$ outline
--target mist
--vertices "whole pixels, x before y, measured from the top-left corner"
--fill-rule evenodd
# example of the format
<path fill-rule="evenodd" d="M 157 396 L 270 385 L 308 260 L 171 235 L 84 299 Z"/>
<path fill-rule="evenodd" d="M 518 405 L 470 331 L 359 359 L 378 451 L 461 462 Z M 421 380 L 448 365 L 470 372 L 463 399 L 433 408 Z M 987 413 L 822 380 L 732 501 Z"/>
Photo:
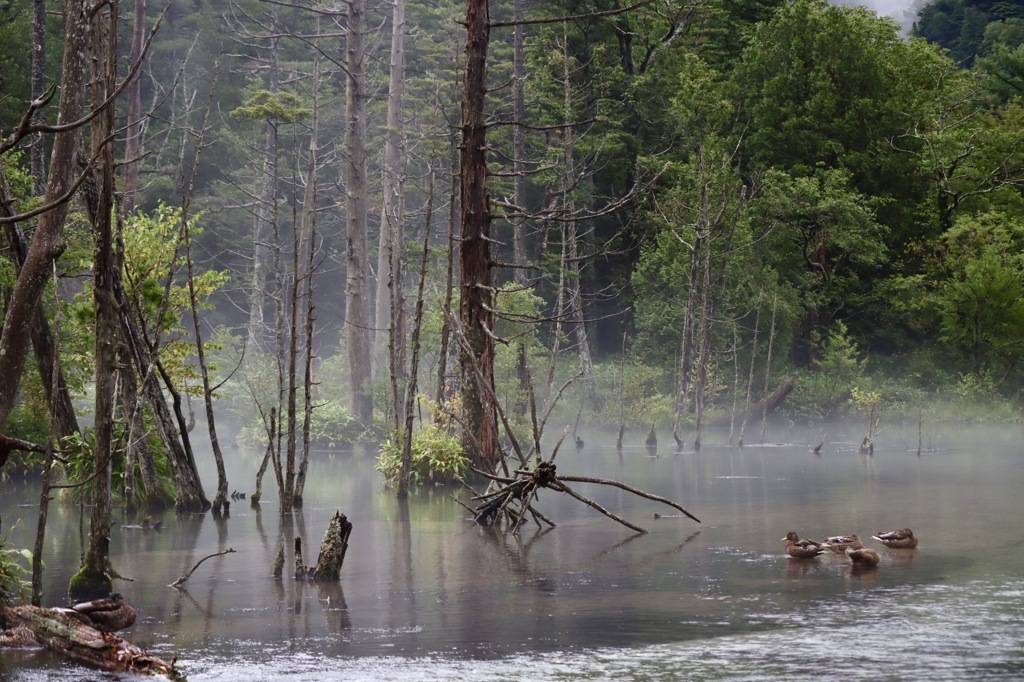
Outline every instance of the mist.
<path fill-rule="evenodd" d="M 904 34 L 908 34 L 917 18 L 920 9 L 929 4 L 930 0 L 831 0 L 834 4 L 852 6 L 863 6 L 875 12 L 881 16 L 888 16 L 900 24 Z"/>

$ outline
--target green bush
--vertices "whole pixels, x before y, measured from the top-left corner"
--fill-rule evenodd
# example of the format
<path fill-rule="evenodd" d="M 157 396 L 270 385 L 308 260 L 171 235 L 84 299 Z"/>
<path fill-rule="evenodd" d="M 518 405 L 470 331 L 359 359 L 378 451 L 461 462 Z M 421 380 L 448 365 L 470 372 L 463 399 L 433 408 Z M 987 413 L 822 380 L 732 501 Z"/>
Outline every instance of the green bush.
<path fill-rule="evenodd" d="M 32 552 L 27 549 L 7 549 L 10 536 L 10 531 L 5 535 L 0 537 L 0 599 L 4 604 L 14 599 L 24 599 L 24 595 L 31 591 L 30 570 L 21 564 L 21 559 L 31 563 L 32 559 Z"/>
<path fill-rule="evenodd" d="M 460 478 L 468 471 L 469 461 L 454 431 L 452 414 L 457 410 L 456 400 L 451 400 L 441 409 L 434 403 L 427 401 L 431 414 L 431 420 L 412 434 L 411 463 L 409 475 L 409 485 L 417 486 L 429 483 L 448 483 Z M 384 442 L 375 468 L 384 475 L 386 485 L 396 488 L 401 470 L 402 442 L 400 436 Z"/>

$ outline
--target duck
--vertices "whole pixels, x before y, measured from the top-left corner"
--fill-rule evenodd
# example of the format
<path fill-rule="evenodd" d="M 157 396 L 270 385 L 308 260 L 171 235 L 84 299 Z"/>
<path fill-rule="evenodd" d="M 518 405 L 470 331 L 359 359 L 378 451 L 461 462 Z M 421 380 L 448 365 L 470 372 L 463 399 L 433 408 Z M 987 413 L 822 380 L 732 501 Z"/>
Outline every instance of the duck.
<path fill-rule="evenodd" d="M 877 533 L 873 538 L 890 548 L 901 549 L 907 549 L 916 548 L 918 544 L 918 539 L 910 528 Z"/>
<path fill-rule="evenodd" d="M 827 537 L 823 545 L 835 553 L 840 554 L 845 553 L 847 549 L 851 549 L 858 550 L 863 548 L 864 544 L 856 534 L 842 535 Z"/>
<path fill-rule="evenodd" d="M 68 609 L 61 610 L 102 632 L 112 632 L 128 628 L 136 621 L 136 610 L 126 602 L 121 594 L 115 593 L 108 597 L 74 604 Z"/>
<path fill-rule="evenodd" d="M 848 547 L 845 551 L 846 556 L 849 557 L 853 565 L 861 567 L 874 567 L 878 565 L 880 560 L 879 554 L 875 550 L 860 548 L 856 549 Z"/>
<path fill-rule="evenodd" d="M 787 542 L 786 551 L 791 557 L 801 559 L 812 559 L 827 551 L 822 544 L 812 540 L 806 539 L 801 540 L 795 532 L 791 531 L 781 540 Z"/>

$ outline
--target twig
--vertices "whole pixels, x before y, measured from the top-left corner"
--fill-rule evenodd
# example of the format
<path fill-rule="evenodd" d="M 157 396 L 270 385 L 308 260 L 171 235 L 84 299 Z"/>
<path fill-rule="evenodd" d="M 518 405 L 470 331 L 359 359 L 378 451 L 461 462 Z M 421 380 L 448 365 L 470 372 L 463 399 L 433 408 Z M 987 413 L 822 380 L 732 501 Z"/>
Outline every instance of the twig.
<path fill-rule="evenodd" d="M 191 575 L 195 572 L 202 563 L 211 558 L 235 552 L 234 548 L 229 548 L 225 550 L 211 554 L 198 561 L 187 573 L 181 576 L 169 586 L 177 589 L 189 579 Z"/>

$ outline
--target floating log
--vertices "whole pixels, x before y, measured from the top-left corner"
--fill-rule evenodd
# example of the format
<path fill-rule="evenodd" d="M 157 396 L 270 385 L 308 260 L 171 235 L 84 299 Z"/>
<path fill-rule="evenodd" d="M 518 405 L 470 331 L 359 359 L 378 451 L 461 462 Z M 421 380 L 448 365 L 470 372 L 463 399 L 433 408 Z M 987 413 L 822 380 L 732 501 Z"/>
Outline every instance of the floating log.
<path fill-rule="evenodd" d="M 60 609 L 41 608 L 29 605 L 5 607 L 4 614 L 8 624 L 24 645 L 28 631 L 37 643 L 60 653 L 78 662 L 107 671 L 116 672 L 120 671 L 164 675 L 173 680 L 185 679 L 172 663 L 168 663 L 127 642 L 116 633 L 100 631 L 78 620 Z"/>

